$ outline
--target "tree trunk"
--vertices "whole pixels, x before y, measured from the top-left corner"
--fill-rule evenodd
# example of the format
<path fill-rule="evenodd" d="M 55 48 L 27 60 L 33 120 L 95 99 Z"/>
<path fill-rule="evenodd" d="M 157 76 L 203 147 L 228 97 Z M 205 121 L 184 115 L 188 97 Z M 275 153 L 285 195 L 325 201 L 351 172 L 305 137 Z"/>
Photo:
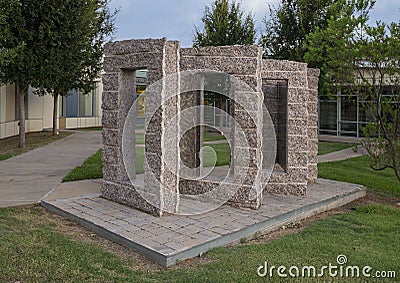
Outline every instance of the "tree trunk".
<path fill-rule="evenodd" d="M 55 92 L 53 96 L 54 100 L 53 113 L 53 136 L 59 135 L 58 134 L 58 129 L 57 125 L 58 119 L 58 99 L 59 95 L 58 92 Z"/>
<path fill-rule="evenodd" d="M 19 147 L 21 148 L 25 148 L 25 140 L 26 142 L 25 135 L 25 93 L 26 87 L 22 85 L 19 85 L 18 103 L 19 117 Z"/>

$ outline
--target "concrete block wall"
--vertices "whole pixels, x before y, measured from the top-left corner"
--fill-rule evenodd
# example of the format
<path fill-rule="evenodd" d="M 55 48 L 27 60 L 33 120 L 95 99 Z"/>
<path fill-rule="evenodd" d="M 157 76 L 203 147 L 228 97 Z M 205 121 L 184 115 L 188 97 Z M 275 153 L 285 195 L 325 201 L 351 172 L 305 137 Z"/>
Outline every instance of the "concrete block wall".
<path fill-rule="evenodd" d="M 254 187 L 259 187 L 258 191 L 261 191 L 260 177 L 256 175 L 262 165 L 262 139 L 255 122 L 261 125 L 262 119 L 262 113 L 261 84 L 261 68 L 262 48 L 255 46 L 222 46 L 224 47 L 186 48 L 181 50 L 180 70 L 183 71 L 203 69 L 218 72 L 226 73 L 246 82 L 253 91 L 251 94 L 247 88 L 243 94 L 239 89 L 239 85 L 235 87 L 235 102 L 233 104 L 232 114 L 246 134 L 247 144 L 245 145 L 235 138 L 239 129 L 235 129 L 232 138 L 233 142 L 231 167 L 236 171 L 241 170 L 243 171 L 248 169 L 240 167 L 240 151 L 246 151 L 253 152 L 251 161 L 252 165 L 248 171 L 247 176 L 238 192 L 231 198 L 230 203 L 237 206 L 246 207 L 257 209 L 261 205 L 262 195 L 259 195 L 254 199 L 249 196 Z M 196 181 L 182 180 L 180 187 L 181 192 L 187 194 L 203 193 L 212 190 L 218 186 L 218 182 L 207 180 Z M 240 105 L 245 99 L 248 105 L 249 103 L 244 95 L 258 97 L 258 99 L 253 99 L 252 112 L 248 114 Z M 193 145 L 197 143 L 193 142 L 187 145 Z M 188 152 L 192 152 L 194 150 L 189 148 Z M 253 121 L 253 116 L 258 121 Z M 181 153 L 186 150 L 181 148 Z"/>
<path fill-rule="evenodd" d="M 320 69 L 308 69 L 308 84 L 309 94 L 307 103 L 308 111 L 308 124 L 307 128 L 308 134 L 308 145 L 309 149 L 308 162 L 309 171 L 308 178 L 308 183 L 315 183 L 318 177 L 318 169 L 317 165 L 318 161 L 318 86 L 320 73 Z"/>
<path fill-rule="evenodd" d="M 265 192 L 274 194 L 293 195 L 305 195 L 309 178 L 309 172 L 311 165 L 309 165 L 309 158 L 312 157 L 309 146 L 309 135 L 311 132 L 308 128 L 313 122 L 308 120 L 315 117 L 308 114 L 311 108 L 311 104 L 309 90 L 309 84 L 307 64 L 287 61 L 269 60 L 263 60 L 263 65 L 262 78 L 268 80 L 287 81 L 288 92 L 287 103 L 287 164 L 284 172 L 279 171 L 272 173 L 270 181 L 265 186 Z"/>
<path fill-rule="evenodd" d="M 216 181 L 206 180 L 196 181 L 180 179 L 166 167 L 165 161 L 173 155 L 181 157 L 196 168 L 196 160 L 193 156 L 198 148 L 198 143 L 195 131 L 180 141 L 175 137 L 167 137 L 169 142 L 176 145 L 176 151 L 162 152 L 166 142 L 163 138 L 163 132 L 169 120 L 182 110 L 197 104 L 196 93 L 181 94 L 180 90 L 182 86 L 178 75 L 167 87 L 163 80 L 149 97 L 146 103 L 146 115 L 157 114 L 146 117 L 150 122 L 146 136 L 146 158 L 144 182 L 145 190 L 160 195 L 156 201 L 150 204 L 138 193 L 138 188 L 129 182 L 122 159 L 122 132 L 127 114 L 135 99 L 133 82 L 134 71 L 140 69 L 148 69 L 148 84 L 182 71 L 205 69 L 229 74 L 239 81 L 229 82 L 235 84 L 236 88 L 232 111 L 233 116 L 245 133 L 245 144 L 238 137 L 238 129 L 233 129 L 231 173 L 247 170 L 247 175 L 240 189 L 230 200 L 231 205 L 256 209 L 260 207 L 262 200 L 262 193 L 252 199 L 251 194 L 256 189 L 260 192 L 289 195 L 305 195 L 308 182 L 315 182 L 317 175 L 317 113 L 318 101 L 317 96 L 319 71 L 307 68 L 305 63 L 262 59 L 262 48 L 255 46 L 231 46 L 181 49 L 177 41 L 169 41 L 165 39 L 134 40 L 110 43 L 106 47 L 103 82 L 104 86 L 103 99 L 103 143 L 104 179 L 102 193 L 105 198 L 137 208 L 161 217 L 167 211 L 171 212 L 178 207 L 180 194 L 195 194 L 208 192 L 220 184 Z M 258 173 L 263 165 L 263 146 L 262 127 L 264 120 L 262 108 L 264 103 L 263 82 L 283 81 L 287 83 L 287 101 L 277 101 L 276 109 L 282 113 L 287 105 L 286 128 L 280 132 L 286 132 L 287 137 L 280 136 L 278 140 L 287 139 L 286 162 L 284 170 L 273 172 L 268 184 L 263 183 Z M 244 169 L 241 158 L 245 151 L 250 153 L 250 164 Z M 241 89 L 240 80 L 246 82 L 250 89 Z M 175 128 L 179 136 L 182 121 Z M 181 165 L 175 164 L 178 171 Z M 247 106 L 245 111 L 241 105 Z"/>
<path fill-rule="evenodd" d="M 165 182 L 169 174 L 166 170 L 162 148 L 163 139 L 161 139 L 163 126 L 171 115 L 178 111 L 177 107 L 167 109 L 159 106 L 169 93 L 162 90 L 152 93 L 152 102 L 146 105 L 149 113 L 156 112 L 149 124 L 146 135 L 146 157 L 144 183 L 144 188 L 139 189 L 158 195 L 151 204 L 138 193 L 138 188 L 131 184 L 125 170 L 122 153 L 122 135 L 126 118 L 136 98 L 134 80 L 135 70 L 148 69 L 148 83 L 151 84 L 165 77 L 178 71 L 179 42 L 169 42 L 165 39 L 132 40 L 111 43 L 106 46 L 105 53 L 103 82 L 104 86 L 103 99 L 103 165 L 104 179 L 102 189 L 102 196 L 107 199 L 138 208 L 155 215 L 160 216 L 164 213 L 163 206 L 172 203 L 176 203 L 176 199 L 165 202 L 162 188 L 160 182 L 165 181 L 164 186 L 173 191 L 177 197 L 178 182 L 176 178 Z M 136 173 L 130 172 L 133 178 Z M 176 106 L 176 102 L 171 104 Z"/>

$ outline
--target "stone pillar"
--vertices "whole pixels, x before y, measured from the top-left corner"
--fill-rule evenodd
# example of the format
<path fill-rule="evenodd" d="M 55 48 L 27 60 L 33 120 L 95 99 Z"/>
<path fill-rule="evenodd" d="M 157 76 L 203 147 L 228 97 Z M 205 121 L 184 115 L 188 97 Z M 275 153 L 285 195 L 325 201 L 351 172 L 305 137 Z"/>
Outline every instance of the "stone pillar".
<path fill-rule="evenodd" d="M 223 47 L 187 48 L 181 50 L 181 70 L 207 69 L 232 75 L 240 81 L 247 83 L 248 87 L 243 87 L 243 83 L 237 82 L 232 82 L 230 87 L 237 103 L 232 103 L 232 114 L 244 132 L 246 137 L 246 142 L 235 137 L 238 133 L 239 129 L 235 128 L 231 128 L 231 174 L 235 174 L 241 172 L 247 172 L 246 177 L 240 189 L 230 200 L 230 204 L 241 207 L 247 207 L 257 209 L 261 204 L 262 194 L 255 195 L 254 192 L 261 192 L 261 178 L 256 173 L 260 171 L 262 164 L 262 128 L 256 125 L 262 125 L 262 94 L 261 90 L 262 54 L 262 49 L 256 46 L 225 46 Z M 199 180 L 190 182 L 185 181 L 181 189 L 188 194 L 195 194 L 199 192 L 209 191 L 209 189 L 217 187 L 219 183 L 208 180 Z M 250 164 L 244 164 L 241 158 L 246 155 L 250 155 Z M 238 105 L 248 105 L 250 109 L 245 109 Z"/>
<path fill-rule="evenodd" d="M 135 71 L 141 69 L 147 69 L 149 85 L 179 71 L 179 42 L 168 42 L 164 39 L 132 40 L 111 43 L 106 45 L 105 52 L 104 69 L 105 73 L 103 77 L 104 90 L 103 97 L 103 150 L 104 176 L 102 190 L 102 196 L 107 199 L 137 208 L 158 216 L 162 216 L 166 210 L 173 211 L 179 199 L 178 192 L 178 178 L 166 168 L 164 161 L 169 158 L 168 153 L 179 157 L 179 149 L 173 137 L 163 137 L 164 132 L 167 122 L 179 111 L 177 94 L 179 83 L 167 86 L 164 80 L 157 85 L 160 89 L 155 89 L 146 99 L 147 108 L 146 117 L 150 122 L 146 136 L 146 159 L 148 163 L 144 165 L 145 169 L 145 184 L 135 180 L 136 172 L 129 172 L 133 183 L 129 179 L 125 169 L 122 151 L 122 138 L 126 118 L 136 98 L 135 83 Z M 163 145 L 165 138 L 175 143 L 175 152 L 163 152 Z M 127 145 L 134 154 L 135 146 L 134 128 L 132 130 L 133 136 L 129 137 Z M 130 170 L 135 170 L 134 159 L 128 159 Z M 180 133 L 177 125 L 174 133 Z M 149 114 L 155 108 L 155 115 Z M 146 195 L 147 191 L 152 196 Z"/>
<path fill-rule="evenodd" d="M 266 80 L 286 80 L 288 84 L 287 101 L 287 164 L 285 172 L 276 171 L 272 173 L 269 183 L 266 184 L 265 191 L 272 194 L 289 195 L 306 195 L 308 180 L 308 159 L 309 155 L 308 140 L 308 125 L 309 117 L 308 102 L 309 96 L 307 64 L 288 61 L 268 60 L 264 60 L 262 77 Z M 280 125 L 276 122 L 275 127 Z M 278 148 L 282 145 L 278 144 Z"/>
<path fill-rule="evenodd" d="M 146 148 L 146 156 L 152 156 L 148 159 L 152 162 L 145 171 L 145 187 L 156 186 L 160 193 L 160 204 L 159 216 L 163 215 L 167 212 L 172 213 L 177 212 L 179 204 L 179 179 L 177 175 L 179 171 L 179 136 L 180 130 L 178 118 L 176 124 L 172 125 L 170 123 L 179 113 L 180 109 L 179 102 L 180 84 L 178 72 L 179 72 L 179 55 L 180 43 L 175 42 L 167 42 L 164 48 L 163 65 L 163 75 L 162 88 L 161 92 L 156 94 L 161 96 L 155 100 L 161 99 L 161 106 L 158 110 L 156 128 L 148 129 L 152 133 L 160 136 L 161 138 L 150 154 L 150 148 Z M 150 170 L 155 170 L 159 170 L 160 183 L 154 184 L 154 176 L 150 176 Z M 174 129 L 167 134 L 166 128 L 172 126 Z M 148 112 L 152 112 L 151 108 Z"/>
<path fill-rule="evenodd" d="M 308 69 L 308 84 L 309 92 L 308 99 L 307 103 L 309 116 L 308 117 L 308 125 L 307 129 L 308 135 L 308 145 L 309 149 L 308 160 L 308 170 L 309 168 L 308 181 L 311 183 L 315 183 L 318 177 L 318 165 L 317 167 L 318 159 L 318 102 L 318 87 L 320 71 L 317 69 Z"/>

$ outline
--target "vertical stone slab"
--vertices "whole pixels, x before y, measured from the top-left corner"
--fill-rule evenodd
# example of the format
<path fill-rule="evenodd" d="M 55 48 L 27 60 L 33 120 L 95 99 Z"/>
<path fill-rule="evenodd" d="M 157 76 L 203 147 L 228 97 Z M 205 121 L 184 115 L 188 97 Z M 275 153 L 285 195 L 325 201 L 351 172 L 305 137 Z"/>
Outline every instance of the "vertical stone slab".
<path fill-rule="evenodd" d="M 262 195 L 253 193 L 256 191 L 261 191 L 261 179 L 257 174 L 262 163 L 262 130 L 255 125 L 262 125 L 262 101 L 261 96 L 262 48 L 255 46 L 225 46 L 223 47 L 187 48 L 181 50 L 181 70 L 187 70 L 206 69 L 226 73 L 232 75 L 248 84 L 252 91 L 240 84 L 236 85 L 236 82 L 232 82 L 230 87 L 236 100 L 244 103 L 232 103 L 232 114 L 244 132 L 246 137 L 246 143 L 238 139 L 240 129 L 232 126 L 231 133 L 231 174 L 235 175 L 235 172 L 247 172 L 247 176 L 242 186 L 237 193 L 230 201 L 232 205 L 257 209 L 261 205 Z M 192 166 L 196 165 L 193 155 L 194 150 L 193 146 L 195 143 L 193 139 L 193 131 L 188 138 L 184 138 L 185 149 L 190 149 L 185 153 L 181 153 L 188 161 Z M 182 95 L 181 108 L 189 107 L 196 104 L 194 94 Z M 243 163 L 240 159 L 245 151 L 250 152 L 251 158 L 251 167 L 244 167 Z M 251 105 L 250 109 L 244 109 L 238 104 L 245 105 Z M 190 193 L 190 190 L 185 188 L 185 191 Z M 195 181 L 200 185 L 202 181 Z M 193 185 L 193 190 L 197 189 Z"/>
<path fill-rule="evenodd" d="M 180 152 L 182 161 L 185 166 L 191 169 L 197 168 L 199 165 L 199 161 L 197 157 L 197 148 L 198 148 L 196 136 L 196 128 L 191 128 L 191 129 L 182 134 L 182 138 L 180 140 Z M 192 91 L 190 92 L 182 93 L 180 97 L 180 106 L 181 112 L 197 106 L 197 100 L 199 93 L 196 91 Z M 180 123 L 182 123 L 182 128 L 187 129 L 193 125 L 195 121 L 186 119 L 182 119 Z M 188 172 L 182 172 L 183 176 L 187 176 Z M 196 175 L 191 177 L 196 178 Z M 181 170 L 185 170 L 182 167 Z"/>
<path fill-rule="evenodd" d="M 172 213 L 177 212 L 179 204 L 179 179 L 178 175 L 179 169 L 179 159 L 180 151 L 179 147 L 180 125 L 180 120 L 178 115 L 180 111 L 180 81 L 179 72 L 180 50 L 180 43 L 176 41 L 167 41 L 164 50 L 163 67 L 164 77 L 168 79 L 163 81 L 163 97 L 164 105 L 162 117 L 162 133 L 163 131 L 162 145 L 163 153 L 162 151 L 161 181 L 163 187 L 161 191 L 162 197 L 162 210 Z M 167 131 L 167 126 L 172 129 Z"/>
<path fill-rule="evenodd" d="M 309 149 L 308 158 L 308 182 L 315 183 L 318 177 L 318 168 L 317 164 L 318 160 L 317 154 L 318 156 L 318 87 L 320 71 L 317 69 L 308 69 L 308 83 L 309 95 L 307 100 L 308 114 L 309 112 L 308 121 L 308 125 L 307 129 L 308 135 L 308 145 Z"/>
<path fill-rule="evenodd" d="M 288 195 L 305 195 L 308 181 L 309 151 L 308 143 L 309 139 L 308 134 L 309 110 L 307 105 L 309 95 L 308 82 L 308 72 L 306 63 L 291 62 L 289 61 L 264 60 L 262 78 L 269 80 L 287 80 L 288 84 L 287 111 L 287 167 L 285 172 L 273 172 L 270 180 L 265 189 L 268 193 Z M 276 127 L 279 127 L 279 122 L 276 120 Z M 283 145 L 277 144 L 278 148 Z"/>
<path fill-rule="evenodd" d="M 135 79 L 135 71 L 132 69 L 122 69 L 119 75 L 119 104 L 118 119 L 118 127 L 120 135 L 120 139 L 122 142 L 122 135 L 124 128 L 125 122 L 129 112 L 137 97 L 136 90 Z M 130 176 L 136 178 L 136 159 L 131 159 L 127 161 L 128 163 L 126 167 L 122 159 L 120 162 L 120 169 L 121 177 L 121 182 L 125 183 L 129 183 L 129 178 L 127 173 L 125 167 L 129 168 L 133 172 L 130 172 Z M 124 134 L 131 135 L 127 138 L 131 141 L 127 146 L 134 154 L 136 157 L 136 142 L 135 129 L 129 132 Z M 122 157 L 122 146 L 119 149 L 119 153 Z M 136 121 L 132 121 L 134 126 L 135 128 Z"/>
<path fill-rule="evenodd" d="M 102 117 L 102 122 L 103 130 L 102 128 L 103 144 L 102 152 L 103 170 L 103 178 L 105 182 L 116 180 L 120 175 L 120 171 L 121 167 L 119 166 L 121 158 L 120 151 L 121 140 L 120 139 L 120 132 L 117 121 L 119 104 L 119 72 L 109 71 L 102 75 L 103 84 L 102 107 L 103 114 Z M 111 61 L 108 69 L 113 69 L 113 64 Z"/>
<path fill-rule="evenodd" d="M 152 203 L 143 197 L 143 188 L 139 184 L 132 185 L 125 170 L 122 151 L 122 136 L 126 118 L 136 98 L 135 71 L 141 69 L 147 69 L 150 84 L 162 78 L 165 72 L 165 53 L 166 39 L 151 39 L 147 40 L 129 40 L 107 44 L 105 51 L 104 69 L 106 73 L 103 77 L 104 90 L 103 97 L 103 147 L 104 177 L 102 191 L 102 197 L 143 210 L 155 215 L 162 215 L 162 203 Z M 157 126 L 152 129 L 154 137 L 146 139 L 146 145 L 150 150 L 145 154 L 151 164 L 147 170 L 155 171 L 155 179 L 161 179 L 161 142 L 159 133 L 161 129 L 161 114 L 157 112 L 153 118 Z M 131 151 L 135 153 L 135 132 L 133 128 L 125 146 L 129 147 Z M 135 158 L 128 160 L 130 169 L 135 170 Z M 129 172 L 131 177 L 135 179 L 135 172 Z M 157 194 L 161 193 L 158 188 Z"/>

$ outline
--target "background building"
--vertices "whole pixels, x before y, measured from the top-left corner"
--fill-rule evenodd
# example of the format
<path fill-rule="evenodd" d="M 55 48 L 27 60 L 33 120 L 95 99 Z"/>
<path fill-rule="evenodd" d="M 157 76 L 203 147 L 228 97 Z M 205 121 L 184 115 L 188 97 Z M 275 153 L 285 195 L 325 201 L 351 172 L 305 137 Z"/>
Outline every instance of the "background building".
<path fill-rule="evenodd" d="M 98 127 L 102 127 L 102 110 L 101 106 L 103 87 L 100 78 L 96 83 L 95 89 L 90 94 L 85 94 L 78 90 L 72 90 L 68 96 L 60 97 L 58 126 L 60 130 Z M 53 98 L 51 95 L 43 96 L 36 96 L 30 87 L 25 96 L 26 126 L 26 132 L 37 132 L 52 128 Z M 14 85 L 5 85 L 0 88 L 0 139 L 18 135 L 19 131 L 18 120 L 19 122 L 18 107 L 18 88 Z M 145 91 L 147 83 L 147 71 L 143 70 L 136 71 L 136 93 L 141 94 Z M 140 96 L 138 103 L 138 115 L 144 122 L 145 104 L 145 96 Z"/>
<path fill-rule="evenodd" d="M 102 115 L 101 104 L 102 85 L 99 80 L 96 84 L 96 89 L 89 94 L 85 95 L 78 91 L 72 91 L 69 96 L 60 98 L 59 117 L 59 129 L 70 129 L 94 127 L 101 126 L 101 119 Z M 33 89 L 29 88 L 25 96 L 26 126 L 26 132 L 35 132 L 53 128 L 52 127 L 53 99 L 52 95 L 38 96 L 33 93 Z M 17 135 L 19 134 L 18 117 L 18 88 L 14 85 L 5 85 L 0 88 L 0 139 Z"/>
<path fill-rule="evenodd" d="M 376 121 L 369 108 L 374 102 L 363 100 L 356 94 L 348 90 L 342 89 L 336 96 L 332 97 L 323 96 L 319 98 L 319 135 L 324 135 L 347 136 L 361 138 L 365 136 L 363 130 L 363 128 L 372 122 Z M 393 93 L 393 88 L 388 87 L 383 97 L 389 101 L 397 101 L 393 98 L 399 96 L 400 94 Z"/>

